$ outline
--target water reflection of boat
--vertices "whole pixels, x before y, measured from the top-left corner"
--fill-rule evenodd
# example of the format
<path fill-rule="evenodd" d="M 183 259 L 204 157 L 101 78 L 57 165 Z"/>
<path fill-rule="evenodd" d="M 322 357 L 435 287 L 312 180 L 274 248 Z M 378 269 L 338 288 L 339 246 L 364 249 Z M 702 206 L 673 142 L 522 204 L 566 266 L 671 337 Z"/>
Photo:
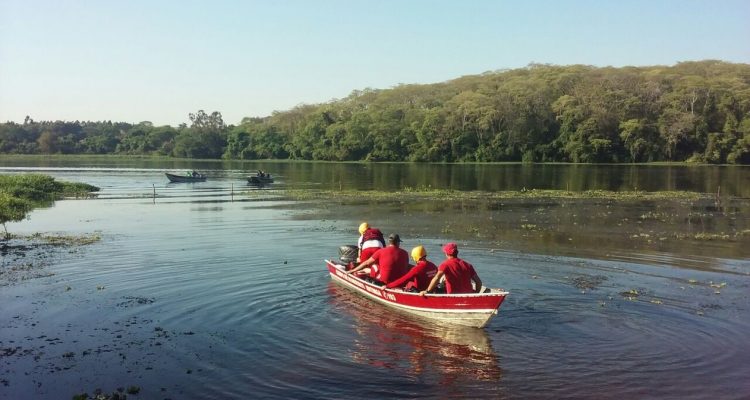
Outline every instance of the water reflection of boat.
<path fill-rule="evenodd" d="M 202 182 L 206 180 L 206 176 L 196 172 L 194 172 L 190 175 L 179 175 L 168 173 L 164 173 L 171 182 L 175 183 L 198 182 Z"/>
<path fill-rule="evenodd" d="M 460 294 L 428 294 L 423 297 L 416 293 L 406 292 L 399 290 L 387 289 L 346 273 L 343 266 L 334 263 L 326 259 L 327 265 L 331 278 L 345 287 L 376 301 L 396 309 L 400 311 L 443 322 L 480 328 L 484 327 L 496 313 L 508 293 L 499 289 L 487 289 L 482 293 Z"/>
<path fill-rule="evenodd" d="M 457 325 L 440 325 L 428 320 L 416 319 L 397 313 L 393 313 L 391 309 L 378 306 L 374 309 L 371 302 L 355 294 L 331 283 L 329 290 L 332 305 L 355 318 L 355 329 L 362 339 L 353 341 L 352 359 L 356 362 L 389 368 L 401 367 L 416 377 L 429 374 L 438 374 L 440 382 L 453 382 L 457 380 L 476 380 L 495 381 L 499 379 L 501 374 L 497 355 L 485 330 Z"/>

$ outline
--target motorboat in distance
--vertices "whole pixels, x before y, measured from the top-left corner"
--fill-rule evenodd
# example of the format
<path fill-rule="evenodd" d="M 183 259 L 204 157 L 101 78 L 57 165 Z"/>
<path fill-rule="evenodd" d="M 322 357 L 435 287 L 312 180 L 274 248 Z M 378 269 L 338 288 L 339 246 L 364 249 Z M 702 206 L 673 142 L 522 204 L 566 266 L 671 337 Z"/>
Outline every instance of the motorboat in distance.
<path fill-rule="evenodd" d="M 262 185 L 272 183 L 274 182 L 273 178 L 270 173 L 260 172 L 256 173 L 256 174 L 248 176 L 247 180 L 249 184 L 258 185 Z"/>
<path fill-rule="evenodd" d="M 206 175 L 202 174 L 193 171 L 185 175 L 180 175 L 168 173 L 165 173 L 170 182 L 175 183 L 203 182 L 206 181 Z"/>

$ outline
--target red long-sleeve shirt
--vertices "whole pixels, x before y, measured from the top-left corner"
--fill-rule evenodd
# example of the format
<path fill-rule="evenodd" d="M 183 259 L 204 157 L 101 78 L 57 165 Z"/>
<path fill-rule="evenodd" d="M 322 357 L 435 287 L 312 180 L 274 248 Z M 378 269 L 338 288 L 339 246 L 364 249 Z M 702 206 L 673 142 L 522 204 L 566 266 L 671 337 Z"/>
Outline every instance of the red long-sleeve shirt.
<path fill-rule="evenodd" d="M 425 259 L 421 260 L 404 275 L 400 278 L 388 284 L 386 287 L 389 288 L 404 287 L 408 282 L 412 282 L 412 286 L 420 290 L 426 290 L 431 281 L 437 272 L 437 268 L 435 264 Z"/>

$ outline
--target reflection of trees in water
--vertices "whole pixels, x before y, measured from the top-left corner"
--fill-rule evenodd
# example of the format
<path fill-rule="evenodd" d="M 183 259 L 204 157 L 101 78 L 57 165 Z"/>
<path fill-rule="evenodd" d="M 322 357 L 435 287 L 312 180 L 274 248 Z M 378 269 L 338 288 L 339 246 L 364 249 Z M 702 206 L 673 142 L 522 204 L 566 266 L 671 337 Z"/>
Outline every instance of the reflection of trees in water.
<path fill-rule="evenodd" d="M 364 298 L 331 282 L 329 286 L 330 300 L 335 308 L 353 316 L 359 337 L 353 341 L 351 352 L 352 358 L 355 362 L 383 368 L 397 370 L 401 374 L 420 379 L 435 380 L 442 385 L 459 385 L 476 380 L 487 381 L 498 381 L 501 376 L 498 358 L 485 331 L 481 329 L 440 324 L 413 316 L 403 314 Z"/>
<path fill-rule="evenodd" d="M 552 189 L 576 191 L 595 190 L 629 191 L 636 190 L 654 191 L 681 190 L 705 193 L 715 193 L 719 185 L 727 196 L 750 197 L 750 187 L 744 183 L 748 173 L 746 169 L 708 166 L 674 165 L 622 165 L 600 164 L 492 164 L 368 163 L 318 163 L 280 162 L 273 165 L 276 172 L 284 176 L 286 181 L 295 184 L 314 183 L 316 188 L 331 189 L 350 189 L 392 191 L 410 187 L 419 187 L 468 191 L 515 191 L 523 189 Z M 232 162 L 224 160 L 222 168 L 246 169 L 251 162 Z"/>

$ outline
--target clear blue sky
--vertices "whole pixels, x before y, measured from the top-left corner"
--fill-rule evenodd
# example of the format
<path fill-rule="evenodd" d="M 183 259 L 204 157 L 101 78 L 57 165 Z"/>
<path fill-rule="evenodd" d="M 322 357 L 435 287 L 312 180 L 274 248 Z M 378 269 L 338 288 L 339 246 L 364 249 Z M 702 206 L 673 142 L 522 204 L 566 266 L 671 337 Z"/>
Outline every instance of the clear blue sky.
<path fill-rule="evenodd" d="M 347 96 L 353 89 L 391 87 L 401 83 L 432 83 L 492 70 L 523 67 L 530 63 L 585 64 L 598 66 L 671 65 L 680 61 L 713 59 L 750 64 L 750 0 L 666 0 L 514 1 L 492 0 L 269 0 L 265 1 L 69 0 L 0 0 L 0 121 L 22 121 L 27 114 L 36 120 L 106 120 L 177 125 L 188 121 L 188 113 L 200 110 L 221 112 L 226 123 L 237 124 L 245 116 L 265 116 L 276 110 L 286 110 L 300 103 L 318 103 Z"/>

